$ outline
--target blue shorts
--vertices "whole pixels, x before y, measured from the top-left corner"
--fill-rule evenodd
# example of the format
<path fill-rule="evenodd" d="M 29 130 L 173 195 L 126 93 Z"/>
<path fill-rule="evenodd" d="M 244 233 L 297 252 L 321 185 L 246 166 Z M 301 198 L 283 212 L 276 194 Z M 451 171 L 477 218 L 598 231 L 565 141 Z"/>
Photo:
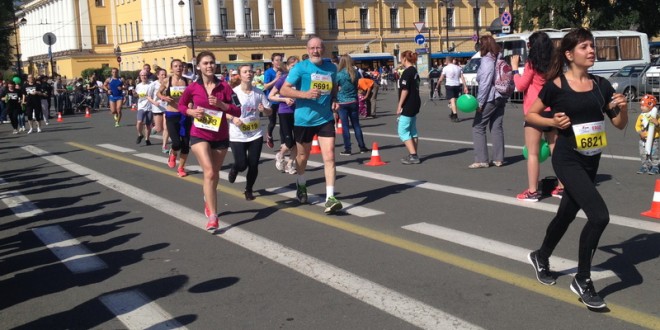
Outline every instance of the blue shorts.
<path fill-rule="evenodd" d="M 398 117 L 398 134 L 402 142 L 404 142 L 413 138 L 416 138 L 418 135 L 416 127 L 416 117 L 410 117 L 402 115 Z"/>
<path fill-rule="evenodd" d="M 110 95 L 109 97 L 109 101 L 114 102 L 120 101 L 124 99 L 123 98 L 122 96 L 114 96 Z"/>

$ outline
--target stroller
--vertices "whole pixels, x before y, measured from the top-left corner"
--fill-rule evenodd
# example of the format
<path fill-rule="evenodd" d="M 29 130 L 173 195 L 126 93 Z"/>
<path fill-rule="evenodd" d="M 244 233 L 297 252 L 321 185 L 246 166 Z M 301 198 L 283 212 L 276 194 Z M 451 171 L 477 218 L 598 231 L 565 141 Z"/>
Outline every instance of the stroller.
<path fill-rule="evenodd" d="M 74 98 L 73 109 L 75 113 L 83 113 L 87 110 L 91 110 L 93 108 L 94 102 L 93 95 L 90 94 L 92 93 L 75 93 Z"/>

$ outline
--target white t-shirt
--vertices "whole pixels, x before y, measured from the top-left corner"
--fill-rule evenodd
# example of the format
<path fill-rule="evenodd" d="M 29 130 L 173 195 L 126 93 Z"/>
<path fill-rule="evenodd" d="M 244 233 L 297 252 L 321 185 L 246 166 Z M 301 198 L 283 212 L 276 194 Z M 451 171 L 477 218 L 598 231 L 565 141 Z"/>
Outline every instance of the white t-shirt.
<path fill-rule="evenodd" d="M 151 107 L 151 111 L 154 113 L 162 113 L 166 111 L 167 102 L 163 101 L 158 98 L 157 93 L 161 86 L 161 85 L 160 81 L 156 80 L 157 81 L 152 82 L 150 88 L 149 96 L 159 105 L 157 106 L 156 106 L 152 104 Z"/>
<path fill-rule="evenodd" d="M 445 85 L 448 86 L 460 86 L 461 82 L 460 78 L 462 73 L 462 69 L 459 66 L 452 63 L 448 65 L 443 68 L 442 73 L 445 77 Z"/>
<path fill-rule="evenodd" d="M 137 106 L 138 110 L 151 111 L 151 104 L 148 99 L 147 97 L 149 94 L 151 86 L 151 84 L 147 83 L 138 83 L 135 88 L 135 92 L 138 96 Z"/>
<path fill-rule="evenodd" d="M 234 93 L 236 93 L 241 104 L 241 114 L 239 118 L 243 123 L 240 128 L 232 123 L 229 126 L 230 142 L 249 142 L 262 137 L 262 131 L 259 114 L 258 105 L 262 104 L 264 108 L 271 108 L 270 102 L 261 90 L 254 88 L 252 90 L 249 94 L 242 91 L 240 85 L 233 89 Z"/>

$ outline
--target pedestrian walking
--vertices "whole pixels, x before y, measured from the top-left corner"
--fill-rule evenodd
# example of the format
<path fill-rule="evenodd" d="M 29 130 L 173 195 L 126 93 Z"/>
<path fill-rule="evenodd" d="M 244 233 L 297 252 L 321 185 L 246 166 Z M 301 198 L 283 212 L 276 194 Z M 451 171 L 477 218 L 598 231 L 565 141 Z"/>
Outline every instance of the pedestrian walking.
<path fill-rule="evenodd" d="M 354 69 L 353 62 L 349 55 L 345 54 L 340 57 L 338 68 L 337 79 L 338 90 L 337 97 L 337 102 L 339 106 L 339 116 L 343 125 L 342 135 L 344 147 L 344 151 L 340 152 L 340 155 L 351 156 L 352 152 L 350 133 L 350 127 L 352 127 L 357 141 L 360 153 L 364 153 L 369 151 L 365 144 L 359 118 L 359 108 L 357 91 L 358 87 L 358 78 L 356 70 Z"/>
<path fill-rule="evenodd" d="M 461 91 L 466 95 L 468 92 L 466 81 L 463 74 L 462 68 L 457 64 L 457 60 L 450 56 L 447 56 L 447 64 L 443 69 L 440 77 L 435 88 L 440 90 L 442 82 L 446 79 L 445 84 L 445 94 L 450 103 L 449 104 L 451 112 L 449 117 L 452 122 L 460 122 L 457 112 L 456 103 L 457 98 L 461 95 Z"/>

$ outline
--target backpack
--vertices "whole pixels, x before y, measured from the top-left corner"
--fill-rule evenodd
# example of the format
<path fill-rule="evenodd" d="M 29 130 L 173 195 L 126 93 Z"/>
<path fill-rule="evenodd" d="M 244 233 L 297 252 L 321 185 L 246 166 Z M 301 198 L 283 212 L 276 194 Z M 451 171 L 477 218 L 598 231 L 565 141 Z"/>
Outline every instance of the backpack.
<path fill-rule="evenodd" d="M 494 80 L 493 85 L 495 89 L 502 97 L 507 98 L 511 97 L 515 89 L 515 85 L 513 79 L 512 67 L 499 55 L 495 62 L 494 69 L 495 69 Z"/>

